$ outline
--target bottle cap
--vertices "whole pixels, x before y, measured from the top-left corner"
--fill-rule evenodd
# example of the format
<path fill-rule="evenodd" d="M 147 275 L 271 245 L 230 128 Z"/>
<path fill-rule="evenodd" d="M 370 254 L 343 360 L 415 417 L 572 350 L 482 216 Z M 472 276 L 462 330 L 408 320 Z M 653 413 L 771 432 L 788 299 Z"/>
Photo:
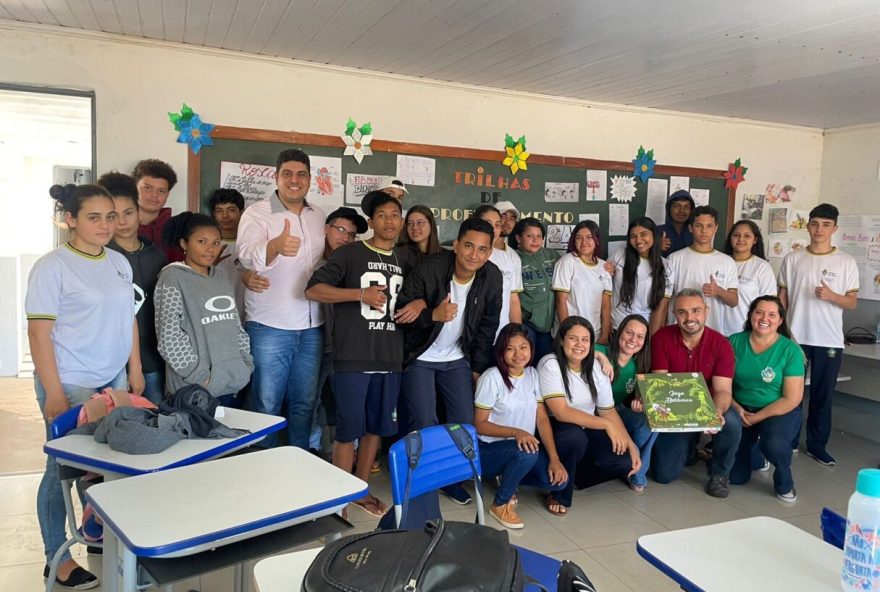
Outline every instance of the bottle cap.
<path fill-rule="evenodd" d="M 869 468 L 867 469 L 862 469 L 858 472 L 856 486 L 856 491 L 861 494 L 871 497 L 880 498 L 880 469 Z"/>

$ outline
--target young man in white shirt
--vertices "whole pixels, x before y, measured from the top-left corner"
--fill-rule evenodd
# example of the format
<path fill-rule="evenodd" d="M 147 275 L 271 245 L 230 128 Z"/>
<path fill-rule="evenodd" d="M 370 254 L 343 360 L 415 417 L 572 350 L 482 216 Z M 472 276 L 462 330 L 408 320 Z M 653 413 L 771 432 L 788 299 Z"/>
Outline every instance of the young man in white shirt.
<path fill-rule="evenodd" d="M 495 337 L 496 341 L 501 330 L 509 323 L 522 324 L 522 316 L 519 295 L 523 290 L 521 259 L 513 248 L 508 247 L 503 236 L 503 220 L 499 211 L 492 205 L 486 204 L 477 208 L 474 212 L 473 217 L 483 219 L 492 225 L 494 232 L 494 237 L 492 253 L 489 260 L 498 267 L 502 274 L 503 281 L 502 308 Z"/>
<path fill-rule="evenodd" d="M 299 149 L 283 150 L 275 161 L 277 190 L 274 195 L 247 208 L 242 215 L 237 236 L 238 258 L 243 266 L 258 273 L 269 281 L 268 288 L 261 292 L 247 290 L 245 294 L 246 330 L 250 338 L 255 367 L 252 379 L 252 404 L 254 411 L 277 415 L 286 402 L 289 444 L 307 449 L 316 399 L 322 353 L 323 319 L 319 303 L 307 300 L 304 295 L 307 282 L 323 256 L 325 244 L 325 213 L 319 208 L 308 203 L 305 198 L 310 185 L 310 158 Z M 266 445 L 274 446 L 275 435 L 265 438 Z"/>
<path fill-rule="evenodd" d="M 684 289 L 700 289 L 706 298 L 708 308 L 708 315 L 705 325 L 720 332 L 724 330 L 723 307 L 736 307 L 738 303 L 738 272 L 735 261 L 727 255 L 714 249 L 713 243 L 718 227 L 718 212 L 712 206 L 701 206 L 694 209 L 690 229 L 693 235 L 693 242 L 691 246 L 675 252 L 668 257 L 668 264 L 674 283 L 673 293 L 677 293 Z M 672 325 L 675 321 L 673 312 L 670 309 L 668 321 Z"/>
<path fill-rule="evenodd" d="M 859 286 L 859 270 L 854 258 L 831 245 L 832 236 L 837 230 L 838 209 L 834 205 L 822 203 L 811 210 L 807 229 L 810 236 L 810 245 L 806 248 L 793 251 L 784 258 L 778 274 L 779 297 L 788 311 L 789 326 L 795 339 L 804 350 L 810 369 L 810 391 L 806 443 L 807 454 L 825 466 L 833 466 L 836 461 L 826 450 L 831 430 L 832 398 L 841 364 L 844 343 L 842 311 L 856 309 Z M 797 450 L 800 437 L 800 428 L 792 441 L 792 449 Z"/>

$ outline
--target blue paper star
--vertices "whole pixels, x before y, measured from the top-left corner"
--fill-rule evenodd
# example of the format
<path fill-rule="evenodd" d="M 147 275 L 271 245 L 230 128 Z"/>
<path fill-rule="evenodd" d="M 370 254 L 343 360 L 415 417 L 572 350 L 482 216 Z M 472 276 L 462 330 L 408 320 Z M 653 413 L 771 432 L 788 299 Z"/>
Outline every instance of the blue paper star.
<path fill-rule="evenodd" d="M 203 123 L 198 114 L 193 114 L 189 121 L 179 121 L 180 133 L 177 139 L 178 143 L 185 143 L 189 144 L 194 153 L 198 154 L 202 146 L 213 146 L 213 141 L 210 135 L 214 128 L 214 124 Z"/>
<path fill-rule="evenodd" d="M 631 160 L 634 168 L 633 172 L 633 176 L 640 178 L 644 184 L 654 173 L 654 167 L 657 161 L 653 159 L 653 149 L 645 152 L 644 147 L 640 146 L 636 159 Z"/>

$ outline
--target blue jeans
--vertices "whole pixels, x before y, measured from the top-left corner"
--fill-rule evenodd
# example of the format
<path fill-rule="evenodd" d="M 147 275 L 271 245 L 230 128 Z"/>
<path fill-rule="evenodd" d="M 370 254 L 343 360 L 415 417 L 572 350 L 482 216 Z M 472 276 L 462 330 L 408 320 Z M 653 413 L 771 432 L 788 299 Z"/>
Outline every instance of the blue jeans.
<path fill-rule="evenodd" d="M 436 405 L 438 393 L 444 400 L 447 423 L 473 423 L 474 415 L 474 392 L 473 377 L 467 360 L 462 358 L 451 362 L 426 362 L 417 360 L 411 363 L 405 370 L 402 377 L 401 396 L 409 431 L 419 429 L 438 424 Z"/>
<path fill-rule="evenodd" d="M 532 362 L 532 366 L 536 367 L 539 360 L 544 356 L 553 352 L 553 339 L 550 332 L 541 333 L 534 326 L 527 322 L 525 324 L 526 330 L 534 345 L 534 353 Z"/>
<path fill-rule="evenodd" d="M 491 442 L 480 442 L 479 446 L 481 470 L 483 479 L 501 476 L 501 483 L 494 496 L 494 505 L 500 506 L 508 503 L 522 480 L 535 466 L 539 454 L 520 450 L 515 439 L 507 439 Z"/>
<path fill-rule="evenodd" d="M 699 431 L 688 433 L 660 433 L 655 441 L 652 476 L 656 482 L 663 483 L 670 483 L 679 477 L 685 466 L 691 451 L 695 447 L 699 437 Z M 742 430 L 742 422 L 732 406 L 724 415 L 725 424 L 721 431 L 713 436 L 713 457 L 709 465 L 709 475 L 729 477 L 740 442 Z"/>
<path fill-rule="evenodd" d="M 652 432 L 648 424 L 644 413 L 635 412 L 622 405 L 618 405 L 617 410 L 626 429 L 634 443 L 639 450 L 642 464 L 641 469 L 629 479 L 634 485 L 643 486 L 647 485 L 647 473 L 650 466 L 651 451 L 658 436 L 658 432 Z"/>
<path fill-rule="evenodd" d="M 66 540 L 66 512 L 59 474 L 59 467 L 54 457 L 47 455 L 45 471 L 38 488 L 37 501 L 37 513 L 47 564 L 52 558 Z M 127 376 L 124 368 L 109 383 L 93 388 L 62 384 L 62 388 L 71 406 L 79 405 L 90 399 L 93 394 L 107 387 L 127 391 Z M 35 373 L 34 381 L 37 401 L 42 413 L 46 402 L 46 392 Z M 46 439 L 51 439 L 50 424 L 46 422 Z M 70 553 L 66 552 L 61 558 L 62 562 L 72 559 Z"/>
<path fill-rule="evenodd" d="M 279 416 L 283 405 L 287 404 L 288 444 L 308 450 L 312 423 L 317 397 L 317 392 L 323 346 L 323 327 L 316 327 L 300 330 L 286 330 L 274 328 L 249 320 L 244 326 L 250 338 L 254 367 L 251 384 L 253 411 Z M 277 436 L 273 433 L 262 442 L 264 447 L 274 447 L 277 442 Z"/>
<path fill-rule="evenodd" d="M 765 458 L 775 467 L 773 475 L 774 489 L 779 495 L 790 492 L 794 485 L 791 469 L 792 449 L 789 441 L 801 423 L 801 408 L 797 407 L 784 415 L 770 417 L 751 427 L 743 426 L 740 444 L 735 456 L 734 464 L 730 474 L 731 482 L 738 485 L 748 482 L 754 469 L 754 450 L 756 445 Z M 746 408 L 751 412 L 759 409 Z"/>
<path fill-rule="evenodd" d="M 148 373 L 144 373 L 145 385 L 143 396 L 153 403 L 157 405 L 161 402 L 164 397 L 165 379 L 165 372 L 163 370 Z"/>
<path fill-rule="evenodd" d="M 801 345 L 808 362 L 810 382 L 809 390 L 810 394 L 808 406 L 806 446 L 807 451 L 824 452 L 830 437 L 832 421 L 832 396 L 836 388 L 836 384 L 842 361 L 842 349 L 820 347 L 807 345 Z M 790 444 L 792 449 L 798 448 L 801 432 L 801 426 L 799 423 Z"/>

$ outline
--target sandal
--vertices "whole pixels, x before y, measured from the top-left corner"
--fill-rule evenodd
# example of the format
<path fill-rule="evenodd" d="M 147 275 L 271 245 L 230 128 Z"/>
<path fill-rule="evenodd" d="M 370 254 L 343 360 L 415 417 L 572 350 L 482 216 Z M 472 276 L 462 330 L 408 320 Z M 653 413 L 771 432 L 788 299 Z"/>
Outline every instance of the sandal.
<path fill-rule="evenodd" d="M 378 460 L 376 461 L 375 461 L 371 467 L 371 474 L 373 474 L 380 473 L 382 470 L 381 466 Z"/>
<path fill-rule="evenodd" d="M 548 495 L 545 500 L 545 504 L 548 511 L 552 514 L 556 516 L 563 516 L 567 514 L 567 508 L 554 499 L 552 495 Z"/>
<path fill-rule="evenodd" d="M 388 510 L 387 506 L 377 498 L 371 495 L 368 495 L 361 499 L 350 503 L 361 509 L 368 514 L 376 518 L 382 518 Z"/>

